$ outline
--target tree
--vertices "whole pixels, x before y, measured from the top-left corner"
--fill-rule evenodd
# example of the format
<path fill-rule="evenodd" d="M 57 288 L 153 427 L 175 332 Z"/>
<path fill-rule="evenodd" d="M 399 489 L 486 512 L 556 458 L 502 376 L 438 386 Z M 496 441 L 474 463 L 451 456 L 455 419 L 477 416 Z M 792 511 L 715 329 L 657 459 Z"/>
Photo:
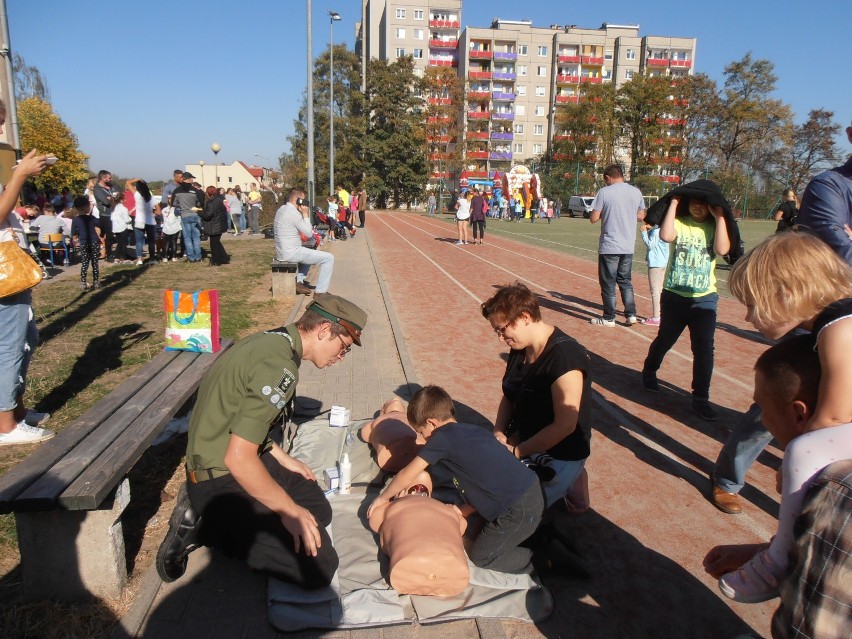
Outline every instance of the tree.
<path fill-rule="evenodd" d="M 624 146 L 628 148 L 630 154 L 631 176 L 652 173 L 661 162 L 665 148 L 665 139 L 668 128 L 673 120 L 670 116 L 671 105 L 670 100 L 672 85 L 671 79 L 663 76 L 655 77 L 636 75 L 631 81 L 627 82 L 618 89 L 616 96 L 616 116 L 623 132 Z"/>
<path fill-rule="evenodd" d="M 678 173 L 681 183 L 699 177 L 703 177 L 707 168 L 712 162 L 703 143 L 710 118 L 719 101 L 718 88 L 714 80 L 702 73 L 677 80 L 673 87 L 673 98 L 672 111 L 679 124 L 671 128 L 672 135 L 680 145 L 679 149 L 673 148 L 680 155 L 680 165 Z"/>
<path fill-rule="evenodd" d="M 464 103 L 463 86 L 454 69 L 446 67 L 427 67 L 423 79 L 423 89 L 427 104 L 424 113 L 424 125 L 426 136 L 426 153 L 433 173 L 439 169 L 441 174 L 461 171 L 465 147 L 463 142 L 462 111 Z M 439 174 L 439 183 L 443 185 L 443 176 Z"/>
<path fill-rule="evenodd" d="M 79 192 L 89 176 L 87 165 L 88 156 L 79 150 L 77 138 L 67 125 L 53 111 L 50 105 L 38 97 L 30 97 L 18 102 L 18 116 L 22 149 L 25 154 L 33 149 L 56 156 L 58 160 L 54 165 L 39 175 L 32 178 L 33 183 L 39 188 L 49 187 L 58 190 L 65 186 Z"/>
<path fill-rule="evenodd" d="M 45 102 L 50 102 L 50 92 L 46 80 L 37 67 L 27 65 L 22 56 L 15 52 L 12 63 L 13 69 L 15 94 L 18 100 L 22 100 L 32 97 L 36 97 Z"/>
<path fill-rule="evenodd" d="M 377 206 L 384 209 L 391 201 L 395 207 L 413 202 L 422 192 L 427 179 L 426 137 L 423 125 L 423 102 L 416 94 L 422 93 L 422 82 L 414 73 L 413 59 L 409 56 L 402 56 L 390 64 L 385 60 L 372 59 L 368 65 L 367 84 L 368 118 L 366 135 L 364 139 L 365 157 L 367 175 L 366 180 L 368 190 L 376 199 Z"/>
<path fill-rule="evenodd" d="M 805 123 L 789 127 L 784 139 L 788 142 L 776 151 L 774 164 L 776 181 L 797 191 L 801 192 L 813 175 L 839 162 L 841 155 L 835 140 L 840 130 L 840 125 L 833 121 L 834 113 L 823 109 L 810 110 L 808 119 Z"/>

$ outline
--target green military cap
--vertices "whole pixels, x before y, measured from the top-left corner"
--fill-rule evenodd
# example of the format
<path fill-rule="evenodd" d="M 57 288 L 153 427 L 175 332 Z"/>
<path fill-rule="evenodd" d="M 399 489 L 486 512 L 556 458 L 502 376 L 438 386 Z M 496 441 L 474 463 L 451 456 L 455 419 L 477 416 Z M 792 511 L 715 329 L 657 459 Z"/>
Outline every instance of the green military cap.
<path fill-rule="evenodd" d="M 344 327 L 357 345 L 361 346 L 360 336 L 367 320 L 367 313 L 356 305 L 342 297 L 329 294 L 318 295 L 307 310 L 313 311 L 325 318 L 337 323 Z"/>

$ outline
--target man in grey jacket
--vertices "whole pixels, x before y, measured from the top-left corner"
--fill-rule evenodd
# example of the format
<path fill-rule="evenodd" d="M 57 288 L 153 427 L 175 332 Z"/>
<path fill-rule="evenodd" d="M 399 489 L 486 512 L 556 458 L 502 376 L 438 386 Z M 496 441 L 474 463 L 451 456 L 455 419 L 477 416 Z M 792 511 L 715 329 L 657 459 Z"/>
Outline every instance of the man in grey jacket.
<path fill-rule="evenodd" d="M 189 262 L 200 262 L 202 258 L 200 242 L 201 234 L 201 222 L 198 213 L 204 206 L 204 194 L 192 185 L 195 176 L 188 172 L 184 172 L 183 177 L 184 181 L 178 185 L 172 193 L 172 203 L 180 212 L 183 236 L 186 249 L 186 255 Z"/>
<path fill-rule="evenodd" d="M 304 281 L 311 264 L 319 265 L 318 279 L 315 290 L 317 294 L 326 293 L 329 287 L 333 270 L 334 256 L 330 253 L 302 246 L 301 234 L 307 237 L 311 237 L 313 230 L 310 217 L 310 211 L 304 189 L 294 188 L 289 191 L 286 204 L 277 210 L 273 223 L 276 252 L 276 260 L 297 263 L 299 264 L 297 276 L 296 290 L 298 294 L 310 295 L 313 290 Z"/>

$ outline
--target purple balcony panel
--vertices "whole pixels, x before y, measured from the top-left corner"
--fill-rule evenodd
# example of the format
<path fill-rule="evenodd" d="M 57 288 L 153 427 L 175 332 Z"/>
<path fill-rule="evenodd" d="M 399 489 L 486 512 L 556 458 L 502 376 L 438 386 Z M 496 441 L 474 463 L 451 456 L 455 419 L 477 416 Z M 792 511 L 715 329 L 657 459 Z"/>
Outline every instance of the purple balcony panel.
<path fill-rule="evenodd" d="M 496 92 L 492 92 L 492 99 L 494 100 L 511 101 L 515 99 L 515 93 Z"/>
<path fill-rule="evenodd" d="M 514 113 L 508 113 L 492 112 L 492 119 L 507 120 L 514 120 Z"/>
<path fill-rule="evenodd" d="M 506 133 L 498 132 L 492 132 L 490 135 L 491 139 L 498 140 L 512 140 L 514 135 L 510 132 Z"/>
<path fill-rule="evenodd" d="M 498 72 L 494 72 L 491 79 L 498 80 L 516 80 L 516 73 Z"/>
<path fill-rule="evenodd" d="M 507 160 L 507 161 L 512 159 L 512 152 L 491 152 L 489 157 L 493 160 Z"/>
<path fill-rule="evenodd" d="M 493 58 L 496 60 L 508 60 L 513 61 L 517 60 L 517 53 L 511 52 L 494 52 Z"/>

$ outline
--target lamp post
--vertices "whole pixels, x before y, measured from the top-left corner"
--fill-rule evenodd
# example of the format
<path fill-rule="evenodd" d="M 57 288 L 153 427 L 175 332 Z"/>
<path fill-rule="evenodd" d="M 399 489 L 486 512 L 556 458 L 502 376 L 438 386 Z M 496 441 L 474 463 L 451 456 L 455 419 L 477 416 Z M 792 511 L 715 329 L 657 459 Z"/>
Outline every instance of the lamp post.
<path fill-rule="evenodd" d="M 211 150 L 214 154 L 214 177 L 215 185 L 217 189 L 219 188 L 218 181 L 218 159 L 217 161 L 218 154 L 221 149 L 221 145 L 219 143 L 215 142 L 211 144 Z"/>
<path fill-rule="evenodd" d="M 330 187 L 329 194 L 333 196 L 334 190 L 334 127 L 333 123 L 334 115 L 333 111 L 334 109 L 334 94 L 333 90 L 334 80 L 333 51 L 333 33 L 334 21 L 341 21 L 341 16 L 336 12 L 328 10 L 328 14 L 330 19 L 330 57 L 330 65 L 329 78 L 330 92 L 329 115 L 330 147 L 329 151 L 330 173 L 329 177 Z"/>
<path fill-rule="evenodd" d="M 204 160 L 199 160 L 199 165 L 201 169 L 200 173 L 201 173 L 200 179 L 201 179 L 202 188 L 204 188 L 204 168 L 205 164 Z"/>
<path fill-rule="evenodd" d="M 314 104 L 313 89 L 313 68 L 312 45 L 312 0 L 306 0 L 307 8 L 307 116 L 307 183 L 309 205 L 312 211 L 314 203 L 314 183 L 315 179 L 314 154 L 314 134 L 313 111 Z"/>

